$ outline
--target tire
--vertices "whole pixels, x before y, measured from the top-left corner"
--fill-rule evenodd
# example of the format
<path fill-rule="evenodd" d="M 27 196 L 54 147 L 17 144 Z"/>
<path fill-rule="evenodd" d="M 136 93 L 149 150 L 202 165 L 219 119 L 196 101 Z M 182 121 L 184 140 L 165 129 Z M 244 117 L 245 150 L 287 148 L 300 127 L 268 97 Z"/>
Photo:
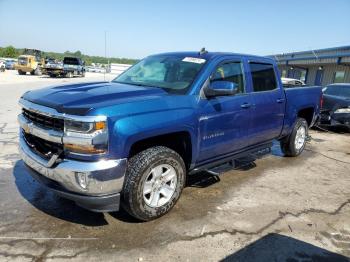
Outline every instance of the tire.
<path fill-rule="evenodd" d="M 284 155 L 290 157 L 294 157 L 300 155 L 301 153 L 304 149 L 306 144 L 306 140 L 308 135 L 308 125 L 306 120 L 302 118 L 298 118 L 290 135 L 286 138 L 280 141 L 282 151 Z"/>
<path fill-rule="evenodd" d="M 139 153 L 130 159 L 128 164 L 122 196 L 122 205 L 127 212 L 132 216 L 143 221 L 149 221 L 164 215 L 170 211 L 176 203 L 180 196 L 185 184 L 186 170 L 184 162 L 178 153 L 166 147 L 160 146 L 156 146 L 145 150 Z M 162 192 L 167 192 L 167 196 L 162 194 Z M 167 173 L 168 175 L 163 177 L 162 175 Z M 168 182 L 164 182 L 171 178 Z"/>
<path fill-rule="evenodd" d="M 42 73 L 39 67 L 37 67 L 34 72 L 34 74 L 38 76 L 38 75 L 42 75 Z"/>
<path fill-rule="evenodd" d="M 32 75 L 35 75 L 35 70 L 33 70 L 29 73 Z"/>
<path fill-rule="evenodd" d="M 26 73 L 26 72 L 19 70 L 18 69 L 18 74 L 21 75 L 25 75 Z"/>

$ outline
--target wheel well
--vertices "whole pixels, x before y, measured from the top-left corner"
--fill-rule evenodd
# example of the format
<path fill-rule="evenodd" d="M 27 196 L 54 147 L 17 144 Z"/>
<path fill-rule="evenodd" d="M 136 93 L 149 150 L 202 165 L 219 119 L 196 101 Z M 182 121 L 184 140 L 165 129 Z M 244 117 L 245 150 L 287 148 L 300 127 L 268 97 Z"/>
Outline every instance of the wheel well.
<path fill-rule="evenodd" d="M 309 127 L 311 125 L 314 114 L 314 108 L 310 107 L 311 108 L 306 108 L 299 111 L 298 113 L 298 117 L 303 118 L 307 121 Z"/>
<path fill-rule="evenodd" d="M 158 146 L 164 146 L 169 148 L 177 152 L 181 156 L 185 163 L 187 169 L 189 169 L 191 163 L 192 157 L 192 148 L 190 134 L 184 131 L 185 132 L 178 132 L 157 136 L 138 141 L 132 145 L 129 154 L 129 158 L 146 149 L 151 147 Z"/>

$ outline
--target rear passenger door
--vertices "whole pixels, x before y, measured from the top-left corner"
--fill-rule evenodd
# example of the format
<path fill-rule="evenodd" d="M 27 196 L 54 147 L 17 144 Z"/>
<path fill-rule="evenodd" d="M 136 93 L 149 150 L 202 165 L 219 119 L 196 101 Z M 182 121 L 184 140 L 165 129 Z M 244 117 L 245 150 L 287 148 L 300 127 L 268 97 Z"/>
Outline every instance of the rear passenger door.
<path fill-rule="evenodd" d="M 273 64 L 250 61 L 248 65 L 251 75 L 252 90 L 251 94 L 253 102 L 252 120 L 250 129 L 252 133 L 252 143 L 256 144 L 277 138 L 280 134 L 282 130 L 285 110 L 285 97 L 283 89 L 278 86 L 277 75 Z"/>

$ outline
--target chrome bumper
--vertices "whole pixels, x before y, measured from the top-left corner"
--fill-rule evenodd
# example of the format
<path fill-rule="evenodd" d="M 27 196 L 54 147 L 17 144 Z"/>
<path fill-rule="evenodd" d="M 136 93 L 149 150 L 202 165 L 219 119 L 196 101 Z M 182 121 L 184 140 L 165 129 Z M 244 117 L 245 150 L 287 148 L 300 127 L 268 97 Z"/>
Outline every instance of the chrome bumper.
<path fill-rule="evenodd" d="M 85 195 L 91 195 L 95 196 L 113 194 L 121 192 L 123 185 L 127 162 L 127 159 L 105 160 L 101 160 L 96 162 L 76 161 L 77 160 L 64 159 L 56 165 L 51 167 L 47 160 L 42 158 L 32 151 L 25 141 L 21 132 L 20 131 L 19 146 L 19 151 L 22 159 L 25 163 L 27 165 L 38 173 L 47 178 L 55 181 L 64 188 L 69 191 Z M 87 185 L 86 189 L 80 186 L 77 177 L 77 172 L 86 174 Z"/>

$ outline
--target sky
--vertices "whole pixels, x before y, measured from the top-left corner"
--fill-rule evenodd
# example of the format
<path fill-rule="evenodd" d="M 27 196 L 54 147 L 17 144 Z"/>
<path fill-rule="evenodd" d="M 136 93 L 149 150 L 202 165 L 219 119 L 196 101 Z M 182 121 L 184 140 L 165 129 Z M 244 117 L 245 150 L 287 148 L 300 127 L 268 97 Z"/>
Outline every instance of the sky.
<path fill-rule="evenodd" d="M 105 31 L 107 36 L 106 47 L 108 57 L 141 58 L 151 54 L 172 51 L 196 51 L 203 47 L 210 51 L 223 51 L 261 55 L 266 55 L 331 47 L 350 45 L 350 0 L 230 0 L 143 0 L 106 1 L 102 0 L 61 0 L 57 1 L 37 0 L 0 0 L 0 47 L 11 45 L 20 48 L 34 48 L 46 51 L 62 52 L 79 50 L 84 54 L 105 56 Z"/>

